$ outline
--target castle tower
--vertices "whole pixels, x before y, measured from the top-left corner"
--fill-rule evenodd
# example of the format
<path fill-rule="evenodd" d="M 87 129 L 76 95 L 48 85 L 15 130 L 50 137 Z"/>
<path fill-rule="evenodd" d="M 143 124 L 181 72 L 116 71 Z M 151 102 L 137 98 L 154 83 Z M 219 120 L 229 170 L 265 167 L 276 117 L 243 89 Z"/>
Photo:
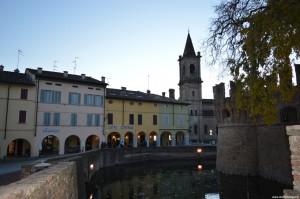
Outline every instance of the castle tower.
<path fill-rule="evenodd" d="M 202 88 L 201 71 L 200 58 L 201 60 L 200 52 L 195 53 L 194 47 L 189 32 L 187 36 L 185 48 L 182 56 L 179 56 L 179 63 L 180 79 L 179 83 L 180 93 L 180 100 L 186 102 L 190 104 L 189 109 L 190 113 L 190 138 L 192 142 L 202 142 L 202 138 L 200 132 L 202 128 L 202 123 L 201 125 L 202 117 Z"/>

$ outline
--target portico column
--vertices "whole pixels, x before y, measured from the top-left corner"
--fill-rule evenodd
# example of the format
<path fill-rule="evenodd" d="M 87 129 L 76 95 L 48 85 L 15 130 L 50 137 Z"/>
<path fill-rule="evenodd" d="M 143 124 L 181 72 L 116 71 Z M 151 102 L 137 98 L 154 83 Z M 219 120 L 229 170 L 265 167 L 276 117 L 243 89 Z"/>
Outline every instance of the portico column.
<path fill-rule="evenodd" d="M 59 155 L 63 155 L 64 153 L 65 143 L 65 139 L 59 139 Z"/>
<path fill-rule="evenodd" d="M 160 134 L 157 134 L 156 141 L 156 146 L 159 147 L 160 147 Z"/>
<path fill-rule="evenodd" d="M 171 134 L 172 138 L 171 136 L 172 142 L 172 146 L 176 146 L 176 134 L 174 133 Z"/>
<path fill-rule="evenodd" d="M 146 138 L 144 139 L 146 139 L 147 147 L 149 147 L 149 136 L 145 135 Z"/>
<path fill-rule="evenodd" d="M 85 140 L 81 140 L 80 138 L 80 152 L 85 152 Z"/>
<path fill-rule="evenodd" d="M 189 140 L 189 133 L 185 132 L 187 133 L 184 133 L 184 141 L 185 145 L 190 145 Z"/>
<path fill-rule="evenodd" d="M 137 147 L 137 134 L 134 133 L 133 136 L 133 147 Z"/>

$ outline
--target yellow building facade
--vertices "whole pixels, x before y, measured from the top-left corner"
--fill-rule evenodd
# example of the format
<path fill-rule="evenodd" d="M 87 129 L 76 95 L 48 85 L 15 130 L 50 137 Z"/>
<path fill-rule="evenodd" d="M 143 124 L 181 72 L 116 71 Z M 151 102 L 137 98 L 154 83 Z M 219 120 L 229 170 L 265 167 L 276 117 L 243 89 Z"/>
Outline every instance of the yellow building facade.
<path fill-rule="evenodd" d="M 182 103 L 174 99 L 163 96 L 155 95 L 149 92 L 145 93 L 138 91 L 133 91 L 127 90 L 123 86 L 122 89 L 107 89 L 105 109 L 105 119 L 104 134 L 108 147 L 117 147 L 121 146 L 130 147 L 146 147 L 163 146 L 186 145 L 188 144 L 188 121 L 187 104 Z M 180 132 L 181 134 L 180 143 L 177 136 L 175 135 Z"/>

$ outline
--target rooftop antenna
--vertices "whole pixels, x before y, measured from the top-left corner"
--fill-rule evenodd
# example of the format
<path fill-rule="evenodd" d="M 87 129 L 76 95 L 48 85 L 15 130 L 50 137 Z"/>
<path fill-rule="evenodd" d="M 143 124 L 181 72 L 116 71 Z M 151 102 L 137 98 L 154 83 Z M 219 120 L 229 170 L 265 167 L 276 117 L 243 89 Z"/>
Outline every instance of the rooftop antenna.
<path fill-rule="evenodd" d="M 75 57 L 72 63 L 74 64 L 73 71 L 74 75 L 76 73 L 77 65 L 77 61 L 79 58 L 80 57 Z"/>
<path fill-rule="evenodd" d="M 149 91 L 149 87 L 150 77 L 149 72 L 147 76 L 148 80 L 148 89 Z"/>
<path fill-rule="evenodd" d="M 53 71 L 56 71 L 57 67 L 57 65 L 55 65 L 59 62 L 56 60 L 54 60 L 53 63 Z"/>
<path fill-rule="evenodd" d="M 23 51 L 20 49 L 19 48 L 17 52 L 18 52 L 17 68 L 18 70 L 19 67 L 20 55 L 23 56 Z"/>

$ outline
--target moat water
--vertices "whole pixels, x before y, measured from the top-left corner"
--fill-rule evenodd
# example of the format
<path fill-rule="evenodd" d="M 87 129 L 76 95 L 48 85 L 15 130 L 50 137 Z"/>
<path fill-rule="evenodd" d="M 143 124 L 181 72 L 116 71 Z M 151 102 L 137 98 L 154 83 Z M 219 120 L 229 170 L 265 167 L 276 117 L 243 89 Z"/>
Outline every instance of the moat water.
<path fill-rule="evenodd" d="M 205 164 L 193 161 L 185 161 L 152 162 L 102 169 L 94 175 L 88 188 L 88 198 L 107 199 L 196 199 L 266 199 L 283 195 L 283 189 L 292 188 L 282 184 L 256 177 L 247 177 L 226 175 L 216 172 L 214 164 Z"/>

